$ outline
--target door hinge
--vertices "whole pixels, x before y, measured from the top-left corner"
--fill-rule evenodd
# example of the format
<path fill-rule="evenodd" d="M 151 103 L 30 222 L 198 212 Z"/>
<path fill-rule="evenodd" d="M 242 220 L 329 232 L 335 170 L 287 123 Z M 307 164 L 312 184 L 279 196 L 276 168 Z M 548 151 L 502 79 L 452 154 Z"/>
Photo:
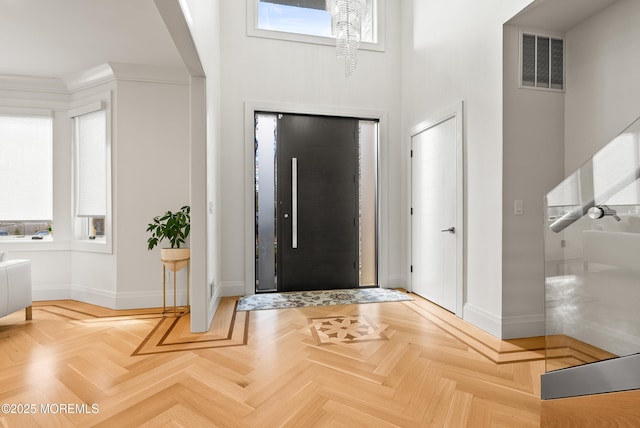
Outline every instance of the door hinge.
<path fill-rule="evenodd" d="M 413 273 L 413 267 L 411 264 L 410 268 L 410 272 Z"/>
<path fill-rule="evenodd" d="M 413 215 L 413 207 L 411 207 L 410 210 L 410 215 Z"/>
<path fill-rule="evenodd" d="M 410 150 L 410 157 L 413 157 L 413 150 Z"/>

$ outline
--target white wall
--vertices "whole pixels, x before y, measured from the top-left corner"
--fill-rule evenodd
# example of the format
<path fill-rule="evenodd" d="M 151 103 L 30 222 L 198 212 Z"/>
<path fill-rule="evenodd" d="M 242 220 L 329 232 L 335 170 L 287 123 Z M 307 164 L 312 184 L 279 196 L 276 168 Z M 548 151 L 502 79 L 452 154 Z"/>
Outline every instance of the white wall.
<path fill-rule="evenodd" d="M 358 55 L 358 68 L 349 79 L 344 76 L 343 62 L 335 57 L 335 47 L 252 37 L 247 36 L 246 23 L 247 1 L 221 1 L 221 61 L 222 65 L 221 118 L 221 221 L 224 226 L 222 230 L 222 280 L 227 294 L 238 294 L 234 290 L 244 291 L 246 285 L 245 259 L 253 238 L 246 235 L 249 206 L 245 202 L 248 192 L 252 191 L 245 181 L 247 160 L 245 156 L 247 140 L 245 122 L 245 102 L 268 102 L 285 106 L 314 107 L 361 111 L 376 110 L 388 113 L 388 127 L 386 131 L 388 150 L 387 167 L 383 173 L 387 175 L 389 181 L 383 197 L 388 197 L 384 208 L 388 220 L 387 243 L 388 257 L 381 262 L 389 266 L 386 278 L 381 278 L 383 285 L 406 286 L 406 260 L 404 248 L 401 189 L 403 184 L 400 166 L 401 149 L 400 132 L 400 47 L 399 21 L 400 1 L 386 1 L 386 52 L 360 51 Z"/>
<path fill-rule="evenodd" d="M 520 28 L 506 25 L 504 29 L 503 120 L 503 202 L 502 225 L 502 338 L 509 338 L 545 335 L 544 310 L 544 286 L 543 197 L 564 178 L 564 93 L 523 88 L 518 88 L 518 73 Z M 524 214 L 516 216 L 514 212 L 514 200 L 523 200 Z M 564 35 L 538 31 L 537 33 L 562 37 Z"/>
<path fill-rule="evenodd" d="M 188 87 L 185 81 L 164 83 L 150 81 L 120 80 L 116 86 L 115 125 L 116 140 L 114 151 L 114 235 L 115 239 L 114 252 L 117 262 L 117 271 L 114 277 L 118 299 L 118 307 L 145 307 L 161 305 L 161 268 L 159 248 L 147 251 L 148 234 L 145 229 L 155 216 L 163 214 L 168 210 L 176 211 L 185 205 L 189 205 L 189 121 Z M 161 246 L 169 246 L 166 241 Z M 158 296 L 152 301 L 150 296 Z"/>
<path fill-rule="evenodd" d="M 502 335 L 502 158 L 502 87 L 503 23 L 528 4 L 531 0 L 505 1 L 494 0 L 481 2 L 466 0 L 438 1 L 434 0 L 416 1 L 402 1 L 403 55 L 402 86 L 402 134 L 407 154 L 410 129 L 433 114 L 462 100 L 465 104 L 464 115 L 464 129 L 466 149 L 466 289 L 464 318 L 498 337 Z M 407 160 L 403 158 L 406 172 Z"/>
<path fill-rule="evenodd" d="M 197 49 L 200 61 L 206 75 L 206 167 L 207 233 L 207 290 L 206 295 L 207 319 L 204 324 L 209 325 L 214 314 L 214 309 L 222 295 L 221 240 L 221 177 L 220 173 L 221 163 L 220 149 L 221 143 L 221 127 L 220 118 L 221 114 L 220 27 L 220 2 L 216 0 L 187 0 L 188 11 L 186 11 L 190 29 Z"/>
<path fill-rule="evenodd" d="M 569 174 L 585 162 L 614 137 L 640 116 L 640 80 L 637 75 L 640 63 L 640 2 L 633 0 L 619 0 L 610 7 L 567 32 L 567 91 L 565 101 L 565 173 Z"/>

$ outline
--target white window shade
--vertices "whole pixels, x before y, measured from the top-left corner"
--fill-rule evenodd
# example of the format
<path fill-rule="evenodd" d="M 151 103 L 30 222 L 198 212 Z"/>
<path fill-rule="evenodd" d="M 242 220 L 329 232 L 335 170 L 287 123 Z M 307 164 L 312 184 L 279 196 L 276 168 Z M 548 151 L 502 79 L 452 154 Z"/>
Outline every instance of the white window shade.
<path fill-rule="evenodd" d="M 36 116 L 0 115 L 0 188 L 0 220 L 20 221 L 41 220 L 52 220 L 53 192 L 52 187 L 52 117 Z"/>
<path fill-rule="evenodd" d="M 76 185 L 76 215 L 80 217 L 104 217 L 107 213 L 107 124 L 106 110 L 98 110 L 75 117 L 76 137 L 76 160 L 77 164 Z"/>

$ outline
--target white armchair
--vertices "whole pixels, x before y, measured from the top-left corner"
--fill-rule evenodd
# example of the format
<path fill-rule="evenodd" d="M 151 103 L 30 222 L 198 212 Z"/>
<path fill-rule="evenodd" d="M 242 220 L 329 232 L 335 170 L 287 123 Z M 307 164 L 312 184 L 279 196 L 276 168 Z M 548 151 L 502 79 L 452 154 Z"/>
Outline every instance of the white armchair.
<path fill-rule="evenodd" d="M 31 271 L 31 264 L 30 260 L 8 260 L 6 261 L 0 261 L 0 317 L 13 313 L 21 309 L 25 309 L 25 320 L 32 320 L 32 294 Z"/>

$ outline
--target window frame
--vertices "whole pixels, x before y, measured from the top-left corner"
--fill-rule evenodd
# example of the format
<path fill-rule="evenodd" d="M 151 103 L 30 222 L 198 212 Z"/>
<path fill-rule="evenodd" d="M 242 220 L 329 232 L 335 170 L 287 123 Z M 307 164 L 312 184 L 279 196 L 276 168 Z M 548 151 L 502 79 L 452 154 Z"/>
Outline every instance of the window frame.
<path fill-rule="evenodd" d="M 108 92 L 99 95 L 93 99 L 77 103 L 75 107 L 68 111 L 68 116 L 70 121 L 72 140 L 72 200 L 73 208 L 71 214 L 72 234 L 71 249 L 79 251 L 113 254 L 112 225 L 112 170 L 113 166 L 112 155 L 113 146 L 112 135 L 112 94 Z M 96 236 L 92 237 L 89 231 L 92 219 L 97 217 L 78 217 L 77 212 L 78 184 L 78 146 L 76 127 L 76 118 L 80 116 L 94 112 L 99 110 L 104 110 L 106 114 L 106 206 L 106 214 L 104 218 L 104 236 Z"/>
<path fill-rule="evenodd" d="M 19 107 L 6 107 L 2 106 L 0 109 L 0 115 L 5 116 L 13 116 L 34 117 L 49 118 L 51 130 L 49 143 L 51 157 L 50 161 L 51 173 L 50 181 L 52 198 L 50 210 L 52 219 L 29 220 L 19 219 L 11 219 L 16 223 L 20 224 L 29 223 L 33 223 L 41 221 L 48 223 L 49 228 L 54 220 L 54 201 L 53 194 L 55 185 L 54 182 L 53 164 L 54 160 L 54 113 L 53 109 L 43 108 Z M 50 233 L 46 238 L 32 240 L 33 235 L 10 235 L 1 237 L 1 243 L 20 242 L 32 242 L 39 243 L 52 241 L 52 237 Z"/>
<path fill-rule="evenodd" d="M 335 38 L 294 33 L 272 30 L 262 29 L 258 28 L 258 8 L 257 4 L 260 0 L 247 0 L 247 36 L 254 37 L 312 44 L 331 46 L 336 46 Z M 372 0 L 373 6 L 373 23 L 376 42 L 360 42 L 360 49 L 364 50 L 384 52 L 386 49 L 386 23 L 385 14 L 386 9 L 385 0 Z"/>

